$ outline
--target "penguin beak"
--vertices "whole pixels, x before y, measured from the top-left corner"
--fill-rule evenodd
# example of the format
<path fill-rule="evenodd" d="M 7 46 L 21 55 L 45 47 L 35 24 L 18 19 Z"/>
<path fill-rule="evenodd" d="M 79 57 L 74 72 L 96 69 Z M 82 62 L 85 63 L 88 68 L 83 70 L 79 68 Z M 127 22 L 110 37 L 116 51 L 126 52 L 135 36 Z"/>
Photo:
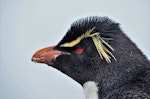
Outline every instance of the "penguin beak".
<path fill-rule="evenodd" d="M 56 46 L 49 46 L 51 47 L 44 48 L 39 50 L 33 55 L 31 60 L 34 62 L 39 63 L 47 63 L 53 61 L 51 60 L 55 60 L 58 56 L 62 54 L 62 51 L 54 50 L 54 47 Z"/>

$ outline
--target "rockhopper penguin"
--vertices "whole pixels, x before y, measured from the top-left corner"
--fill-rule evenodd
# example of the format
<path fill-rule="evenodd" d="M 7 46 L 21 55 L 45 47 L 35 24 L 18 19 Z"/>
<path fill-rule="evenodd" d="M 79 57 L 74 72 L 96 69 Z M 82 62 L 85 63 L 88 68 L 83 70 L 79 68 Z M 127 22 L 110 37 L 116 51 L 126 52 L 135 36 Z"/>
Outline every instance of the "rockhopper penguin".
<path fill-rule="evenodd" d="M 86 99 L 150 99 L 150 62 L 146 57 L 128 37 L 124 33 L 120 28 L 118 24 L 106 17 L 101 17 L 95 16 L 93 17 L 89 17 L 80 19 L 73 23 L 62 40 L 55 46 L 51 46 L 40 50 L 35 53 L 32 58 L 32 61 L 39 63 L 44 63 L 57 69 L 69 76 L 82 85 L 85 93 Z"/>

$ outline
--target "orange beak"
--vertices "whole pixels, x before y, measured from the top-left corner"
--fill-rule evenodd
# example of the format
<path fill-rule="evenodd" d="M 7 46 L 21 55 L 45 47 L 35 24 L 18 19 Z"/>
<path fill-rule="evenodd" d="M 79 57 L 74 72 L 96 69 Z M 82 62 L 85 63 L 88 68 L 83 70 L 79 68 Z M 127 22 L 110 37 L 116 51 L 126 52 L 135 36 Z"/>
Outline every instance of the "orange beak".
<path fill-rule="evenodd" d="M 32 57 L 32 61 L 39 63 L 46 63 L 53 60 L 58 56 L 61 54 L 62 54 L 62 52 L 57 50 L 54 50 L 52 49 L 56 46 L 49 46 L 51 47 L 44 48 L 36 52 Z"/>

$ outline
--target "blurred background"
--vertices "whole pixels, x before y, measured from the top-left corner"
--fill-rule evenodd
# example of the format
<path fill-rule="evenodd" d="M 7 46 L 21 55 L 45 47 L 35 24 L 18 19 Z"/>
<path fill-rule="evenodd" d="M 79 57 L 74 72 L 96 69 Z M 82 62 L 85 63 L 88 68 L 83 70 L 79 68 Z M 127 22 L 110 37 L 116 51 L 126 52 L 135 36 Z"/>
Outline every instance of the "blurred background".
<path fill-rule="evenodd" d="M 73 22 L 77 19 L 89 16 L 107 16 L 116 21 L 120 23 L 123 30 L 137 45 L 144 53 L 150 60 L 150 0 L 0 0 L 0 99 L 85 99 L 82 87 L 76 82 L 64 74 L 60 72 L 53 68 L 43 64 L 36 64 L 31 62 L 31 58 L 34 52 L 42 48 L 52 45 L 56 45 L 62 38 L 64 36 L 70 25 Z"/>

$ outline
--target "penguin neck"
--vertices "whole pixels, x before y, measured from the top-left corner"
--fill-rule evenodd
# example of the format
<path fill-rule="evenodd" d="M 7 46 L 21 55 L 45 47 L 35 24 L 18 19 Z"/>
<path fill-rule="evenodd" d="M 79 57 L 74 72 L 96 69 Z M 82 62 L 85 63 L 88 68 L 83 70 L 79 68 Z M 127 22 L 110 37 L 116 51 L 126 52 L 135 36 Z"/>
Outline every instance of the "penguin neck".
<path fill-rule="evenodd" d="M 123 90 L 122 91 L 126 88 L 128 88 L 128 86 L 133 86 L 134 83 L 137 83 L 141 81 L 141 79 L 136 79 L 138 78 L 142 78 L 145 74 L 146 76 L 145 70 L 146 72 L 147 68 L 143 66 L 143 69 L 142 67 L 140 68 L 128 68 L 122 65 L 118 65 L 118 64 L 114 62 L 110 64 L 109 64 L 106 66 L 99 65 L 100 68 L 95 69 L 94 73 L 95 75 L 92 80 L 95 82 L 98 88 L 98 96 L 102 98 L 105 97 L 111 97 L 111 95 L 115 92 L 119 91 Z M 130 69 L 132 70 L 129 70 Z"/>
<path fill-rule="evenodd" d="M 99 99 L 98 90 L 99 90 L 98 85 L 95 81 L 88 81 L 83 84 L 83 88 L 86 99 Z"/>

